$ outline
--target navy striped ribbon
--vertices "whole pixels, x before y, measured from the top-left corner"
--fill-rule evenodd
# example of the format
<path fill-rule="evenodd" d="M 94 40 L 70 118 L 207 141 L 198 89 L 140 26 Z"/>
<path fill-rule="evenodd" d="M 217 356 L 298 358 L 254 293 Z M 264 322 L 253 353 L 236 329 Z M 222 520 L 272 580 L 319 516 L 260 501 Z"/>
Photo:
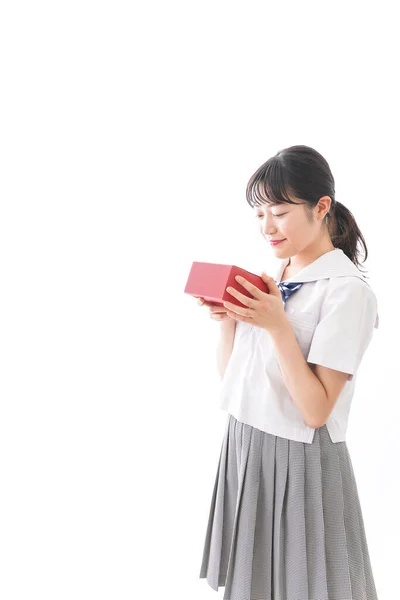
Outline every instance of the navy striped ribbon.
<path fill-rule="evenodd" d="M 303 285 L 303 283 L 289 282 L 290 283 L 277 282 L 277 286 L 278 286 L 281 292 L 283 301 L 285 305 L 288 298 Z"/>

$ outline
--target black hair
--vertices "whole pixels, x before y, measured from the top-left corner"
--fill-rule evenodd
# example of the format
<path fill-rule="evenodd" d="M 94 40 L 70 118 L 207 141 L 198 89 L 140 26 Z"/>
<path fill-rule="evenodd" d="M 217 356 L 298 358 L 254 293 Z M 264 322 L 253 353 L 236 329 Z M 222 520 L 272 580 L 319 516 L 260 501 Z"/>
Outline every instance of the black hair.
<path fill-rule="evenodd" d="M 292 200 L 289 195 L 304 202 L 311 222 L 313 218 L 312 211 L 322 196 L 328 196 L 332 199 L 330 209 L 324 218 L 334 247 L 341 249 L 360 270 L 358 243 L 362 245 L 364 252 L 363 262 L 368 258 L 368 251 L 364 238 L 351 211 L 335 199 L 335 184 L 333 176 L 327 161 L 321 154 L 311 147 L 303 145 L 295 145 L 279 151 L 258 168 L 256 172 L 251 176 L 246 188 L 246 201 L 253 207 L 262 204 L 276 205 L 286 203 L 294 204 L 299 203 Z"/>

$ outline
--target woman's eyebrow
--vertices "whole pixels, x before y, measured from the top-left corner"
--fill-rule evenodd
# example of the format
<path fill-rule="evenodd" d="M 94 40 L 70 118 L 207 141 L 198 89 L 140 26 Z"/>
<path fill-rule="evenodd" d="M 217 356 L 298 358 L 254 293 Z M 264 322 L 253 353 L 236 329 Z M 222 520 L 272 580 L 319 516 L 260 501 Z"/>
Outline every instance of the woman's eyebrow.
<path fill-rule="evenodd" d="M 278 208 L 282 207 L 282 204 L 278 205 L 273 205 L 271 208 L 272 211 L 272 208 Z M 261 208 L 259 207 L 257 207 L 258 212 Z M 267 209 L 268 211 L 268 206 Z"/>

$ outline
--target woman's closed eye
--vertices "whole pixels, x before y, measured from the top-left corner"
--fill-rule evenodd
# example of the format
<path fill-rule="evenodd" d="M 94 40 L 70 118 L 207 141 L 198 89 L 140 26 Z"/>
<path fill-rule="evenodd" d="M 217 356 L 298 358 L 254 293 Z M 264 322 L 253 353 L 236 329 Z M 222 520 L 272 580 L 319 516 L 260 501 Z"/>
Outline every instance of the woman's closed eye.
<path fill-rule="evenodd" d="M 277 217 L 281 217 L 287 214 L 288 213 L 281 213 L 279 214 L 273 214 L 273 216 Z M 261 214 L 257 215 L 257 218 L 262 218 L 263 216 L 264 215 Z"/>

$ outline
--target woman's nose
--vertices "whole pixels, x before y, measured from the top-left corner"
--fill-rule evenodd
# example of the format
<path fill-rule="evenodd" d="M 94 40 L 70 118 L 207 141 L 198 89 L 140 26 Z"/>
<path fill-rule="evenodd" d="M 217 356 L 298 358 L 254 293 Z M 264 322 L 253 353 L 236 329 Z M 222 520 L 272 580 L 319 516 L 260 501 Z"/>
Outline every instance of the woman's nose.
<path fill-rule="evenodd" d="M 275 224 L 271 218 L 265 217 L 263 221 L 262 228 L 262 233 L 265 235 L 271 235 L 275 233 L 276 232 L 276 228 Z"/>

